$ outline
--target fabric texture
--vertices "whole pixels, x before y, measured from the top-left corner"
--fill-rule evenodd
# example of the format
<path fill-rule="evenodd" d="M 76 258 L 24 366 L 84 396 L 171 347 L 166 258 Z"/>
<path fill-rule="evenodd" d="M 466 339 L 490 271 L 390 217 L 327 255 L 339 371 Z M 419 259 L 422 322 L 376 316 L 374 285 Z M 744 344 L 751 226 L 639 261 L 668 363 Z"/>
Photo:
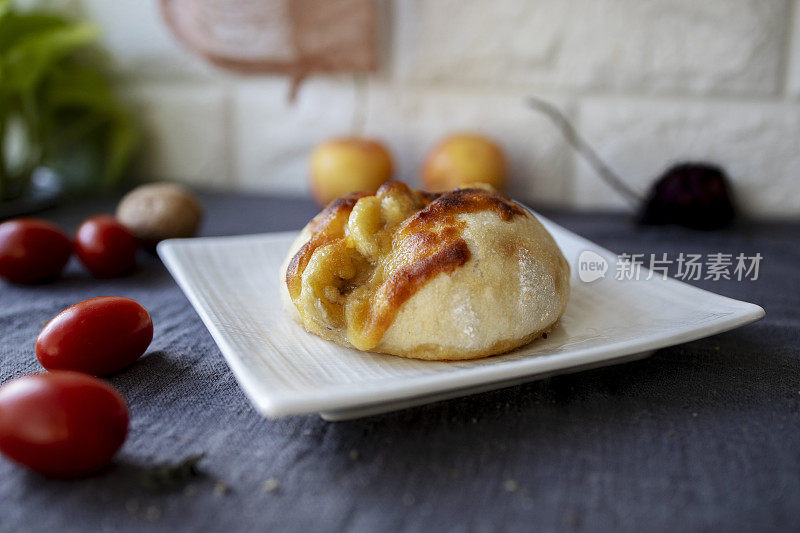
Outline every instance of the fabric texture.
<path fill-rule="evenodd" d="M 34 356 L 34 342 L 43 325 L 63 308 L 91 296 L 118 295 L 136 299 L 149 309 L 155 324 L 154 342 L 142 360 L 109 378 L 130 402 L 130 436 L 111 467 L 85 480 L 49 481 L 0 458 L 0 531 L 108 530 L 277 531 L 376 531 L 623 530 L 674 531 L 797 530 L 800 525 L 800 252 L 798 223 L 745 224 L 727 231 L 701 232 L 669 227 L 638 227 L 622 215 L 543 212 L 558 223 L 619 253 L 727 253 L 763 256 L 758 281 L 692 281 L 699 287 L 764 306 L 767 314 L 764 320 L 734 331 L 656 352 L 652 357 L 632 363 L 551 378 L 519 386 L 360 420 L 330 423 L 314 415 L 271 420 L 260 417 L 248 403 L 205 327 L 158 259 L 143 252 L 137 273 L 117 280 L 94 280 L 72 259 L 62 280 L 46 286 L 24 287 L 0 283 L 0 381 L 42 370 Z M 308 201 L 216 194 L 202 196 L 206 212 L 203 235 L 226 235 L 301 228 L 318 210 Z M 114 211 L 114 198 L 65 206 L 40 214 L 72 230 L 89 214 Z M 153 468 L 202 452 L 198 474 L 161 487 L 152 485 Z"/>

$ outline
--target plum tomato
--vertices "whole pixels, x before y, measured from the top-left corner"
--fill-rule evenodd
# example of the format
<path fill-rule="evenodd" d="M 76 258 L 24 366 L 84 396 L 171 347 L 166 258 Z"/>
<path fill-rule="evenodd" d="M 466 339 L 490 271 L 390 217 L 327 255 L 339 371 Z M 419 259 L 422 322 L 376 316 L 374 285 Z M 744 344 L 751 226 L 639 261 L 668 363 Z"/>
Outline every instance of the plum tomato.
<path fill-rule="evenodd" d="M 143 354 L 151 342 L 153 334 L 153 323 L 147 310 L 139 303 L 131 299 L 120 297 L 97 297 L 80 302 L 62 311 L 47 324 L 38 336 L 35 346 L 36 357 L 47 370 L 73 370 L 97 376 L 113 373 L 131 364 Z"/>
<path fill-rule="evenodd" d="M 67 262 L 72 252 L 72 243 L 68 236 L 58 227 L 44 220 L 31 218 L 11 219 L 0 225 L 0 276 L 11 282 L 27 284 L 48 281 L 57 277 Z"/>
<path fill-rule="evenodd" d="M 119 276 L 129 273 L 134 269 L 136 262 L 136 254 L 140 244 L 137 238 L 124 226 L 111 215 L 99 215 L 86 219 L 77 230 L 75 238 L 75 248 L 77 256 L 92 275 L 98 278 L 107 278 Z"/>
<path fill-rule="evenodd" d="M 0 452 L 12 460 L 48 477 L 69 478 L 91 474 L 109 463 L 126 438 L 129 420 L 127 405 L 120 393 L 102 380 L 76 372 L 62 371 L 48 374 L 34 374 L 11 380 L 0 387 Z"/>

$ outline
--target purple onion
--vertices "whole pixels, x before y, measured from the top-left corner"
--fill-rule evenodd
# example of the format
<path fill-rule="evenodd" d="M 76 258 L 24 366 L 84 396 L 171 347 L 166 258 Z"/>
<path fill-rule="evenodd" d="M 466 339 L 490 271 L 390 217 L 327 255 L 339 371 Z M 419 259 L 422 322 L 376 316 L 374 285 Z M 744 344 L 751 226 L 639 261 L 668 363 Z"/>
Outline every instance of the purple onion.
<path fill-rule="evenodd" d="M 718 229 L 730 225 L 736 216 L 729 184 L 729 180 L 723 170 L 717 166 L 705 163 L 680 163 L 668 169 L 651 188 L 640 215 L 640 223 L 653 225 L 674 224 L 699 229 Z"/>

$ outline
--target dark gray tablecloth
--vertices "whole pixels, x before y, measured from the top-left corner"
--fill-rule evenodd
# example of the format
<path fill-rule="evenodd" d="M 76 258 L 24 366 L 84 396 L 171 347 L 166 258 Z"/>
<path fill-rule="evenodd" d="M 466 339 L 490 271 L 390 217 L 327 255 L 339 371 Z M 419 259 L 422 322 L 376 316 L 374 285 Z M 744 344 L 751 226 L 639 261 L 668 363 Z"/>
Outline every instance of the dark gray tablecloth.
<path fill-rule="evenodd" d="M 622 216 L 555 213 L 547 213 L 561 224 L 618 252 L 696 252 L 761 253 L 764 257 L 758 282 L 694 282 L 707 289 L 764 306 L 768 315 L 761 322 L 722 335 L 663 350 L 639 362 L 552 378 L 516 387 L 356 421 L 328 423 L 315 416 L 270 420 L 261 418 L 249 405 L 204 326 L 158 259 L 144 255 L 137 274 L 118 280 L 94 281 L 73 261 L 61 281 L 41 288 L 0 285 L 0 381 L 41 370 L 33 353 L 34 341 L 43 324 L 63 308 L 91 296 L 118 295 L 134 298 L 149 308 L 155 323 L 155 338 L 146 357 L 110 379 L 128 398 L 132 417 L 129 437 L 113 466 L 88 480 L 49 481 L 0 459 L 0 529 L 7 531 L 182 529 L 217 531 L 292 530 L 411 531 L 494 530 L 797 530 L 800 526 L 800 274 L 800 224 L 750 224 L 725 232 L 704 233 L 674 228 L 637 228 Z M 298 228 L 317 210 L 307 201 L 206 194 L 206 235 L 238 234 Z M 146 480 L 153 466 L 173 462 L 201 452 L 200 474 L 170 488 L 154 489 Z M 94 201 L 43 213 L 72 230 L 85 215 L 113 209 L 113 202 Z"/>

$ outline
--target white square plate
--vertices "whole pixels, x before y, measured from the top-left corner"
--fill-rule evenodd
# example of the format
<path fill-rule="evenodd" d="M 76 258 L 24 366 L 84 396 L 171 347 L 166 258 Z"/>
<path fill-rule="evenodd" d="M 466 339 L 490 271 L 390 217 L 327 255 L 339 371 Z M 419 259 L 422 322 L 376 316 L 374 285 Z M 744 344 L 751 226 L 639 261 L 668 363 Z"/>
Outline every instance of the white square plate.
<path fill-rule="evenodd" d="M 311 335 L 284 314 L 279 293 L 280 265 L 297 231 L 246 236 L 167 240 L 159 244 L 158 253 L 210 331 L 243 390 L 258 411 L 269 417 L 320 412 L 330 420 L 353 418 L 507 386 L 555 374 L 611 364 L 647 356 L 654 350 L 733 329 L 760 319 L 765 313 L 759 306 L 720 296 L 672 279 L 642 276 L 637 280 L 614 279 L 615 254 L 537 215 L 553 236 L 572 266 L 571 299 L 559 326 L 545 338 L 503 355 L 464 362 L 428 362 L 347 349 Z M 611 265 L 606 276 L 588 284 L 578 280 L 578 255 L 588 249 L 600 255 Z"/>

